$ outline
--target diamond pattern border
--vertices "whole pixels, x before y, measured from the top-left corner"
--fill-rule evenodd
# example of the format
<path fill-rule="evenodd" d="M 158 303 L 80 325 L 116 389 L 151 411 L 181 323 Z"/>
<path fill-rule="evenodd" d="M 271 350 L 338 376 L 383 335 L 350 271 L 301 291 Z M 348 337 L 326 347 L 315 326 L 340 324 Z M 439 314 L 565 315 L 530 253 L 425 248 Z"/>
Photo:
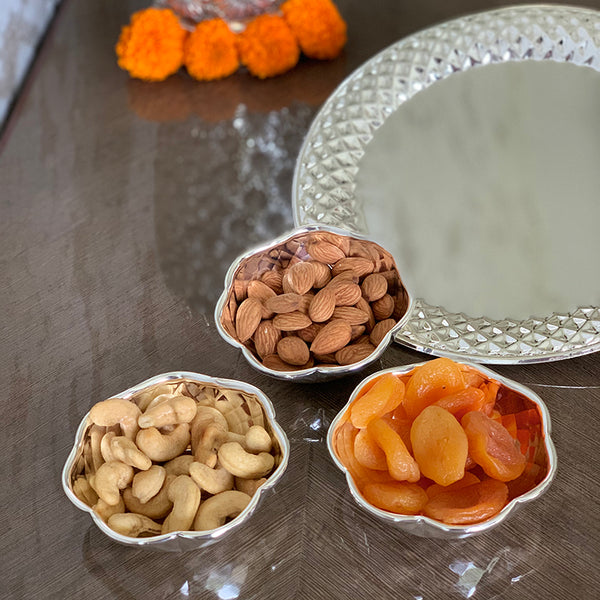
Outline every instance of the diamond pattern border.
<path fill-rule="evenodd" d="M 463 17 L 419 32 L 396 43 L 375 56 L 352 74 L 331 96 L 314 120 L 298 157 L 293 186 L 294 221 L 296 225 L 327 224 L 366 234 L 362 207 L 354 195 L 354 179 L 365 148 L 375 132 L 400 105 L 433 83 L 458 72 L 489 64 L 528 60 L 549 60 L 576 64 L 600 71 L 600 12 L 575 7 L 539 5 L 511 7 Z M 397 342 L 427 353 L 462 358 L 484 363 L 515 363 L 538 362 L 568 358 L 600 350 L 600 307 L 581 307 L 569 314 L 557 314 L 518 322 L 470 317 L 461 313 L 450 313 L 419 298 L 406 324 L 394 337 Z"/>

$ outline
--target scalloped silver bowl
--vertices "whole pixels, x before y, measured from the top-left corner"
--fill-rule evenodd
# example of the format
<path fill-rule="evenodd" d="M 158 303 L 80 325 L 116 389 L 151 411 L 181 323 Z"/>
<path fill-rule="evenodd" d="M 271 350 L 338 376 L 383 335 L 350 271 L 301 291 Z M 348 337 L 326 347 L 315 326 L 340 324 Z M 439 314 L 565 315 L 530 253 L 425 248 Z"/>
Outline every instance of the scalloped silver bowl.
<path fill-rule="evenodd" d="M 391 254 L 380 245 L 367 237 L 335 227 L 314 225 L 308 225 L 291 231 L 269 242 L 248 251 L 237 258 L 230 267 L 225 277 L 224 290 L 217 303 L 214 316 L 218 331 L 225 341 L 239 349 L 250 364 L 260 372 L 276 378 L 296 382 L 311 383 L 332 380 L 362 370 L 379 358 L 390 344 L 394 335 L 404 324 L 413 307 L 413 300 L 398 273 L 398 288 L 395 294 L 403 308 L 395 325 L 383 338 L 372 353 L 364 359 L 349 365 L 320 365 L 292 370 L 277 370 L 264 365 L 250 346 L 241 343 L 236 337 L 234 320 L 237 307 L 234 284 L 241 274 L 248 279 L 259 279 L 265 271 L 271 270 L 276 262 L 270 255 L 287 244 L 314 232 L 325 232 L 374 245 L 390 257 L 393 262 L 393 268 L 397 271 L 396 263 Z M 303 253 L 300 259 L 305 260 L 310 257 Z"/>
<path fill-rule="evenodd" d="M 279 452 L 276 458 L 276 467 L 265 483 L 256 491 L 248 505 L 238 516 L 219 528 L 208 531 L 179 531 L 157 536 L 136 538 L 122 535 L 111 529 L 92 508 L 77 498 L 73 490 L 73 480 L 80 470 L 80 461 L 90 426 L 89 413 L 82 419 L 77 431 L 74 444 L 62 470 L 62 486 L 69 500 L 79 509 L 90 514 L 93 521 L 99 529 L 111 539 L 124 545 L 154 549 L 164 551 L 185 551 L 203 548 L 212 544 L 221 539 L 250 518 L 265 495 L 271 492 L 276 483 L 280 480 L 288 464 L 290 452 L 290 445 L 285 433 L 276 420 L 273 405 L 267 396 L 257 388 L 247 383 L 234 380 L 215 378 L 191 372 L 180 371 L 158 375 L 111 397 L 131 400 L 140 393 L 163 384 L 178 383 L 183 381 L 243 392 L 254 396 L 262 406 L 266 421 L 266 426 L 274 439 Z"/>
<path fill-rule="evenodd" d="M 327 441 L 330 454 L 338 468 L 345 473 L 348 486 L 353 497 L 360 507 L 379 519 L 402 531 L 421 537 L 453 539 L 461 539 L 490 530 L 504 521 L 524 504 L 540 497 L 549 487 L 556 473 L 557 459 L 555 448 L 550 436 L 551 428 L 549 411 L 540 397 L 527 387 L 481 366 L 462 361 L 454 361 L 478 371 L 486 377 L 498 381 L 505 393 L 499 395 L 496 405 L 504 415 L 502 408 L 509 412 L 534 410 L 538 416 L 527 425 L 522 426 L 530 431 L 528 459 L 540 468 L 538 473 L 530 489 L 513 497 L 509 493 L 509 501 L 503 509 L 493 517 L 475 524 L 465 525 L 449 525 L 422 515 L 403 515 L 383 510 L 374 506 L 363 497 L 357 485 L 337 454 L 335 440 L 338 428 L 343 424 L 343 419 L 353 401 L 366 384 L 385 373 L 404 374 L 426 363 L 417 363 L 383 370 L 373 374 L 364 380 L 355 388 L 348 402 L 336 416 L 329 429 Z"/>

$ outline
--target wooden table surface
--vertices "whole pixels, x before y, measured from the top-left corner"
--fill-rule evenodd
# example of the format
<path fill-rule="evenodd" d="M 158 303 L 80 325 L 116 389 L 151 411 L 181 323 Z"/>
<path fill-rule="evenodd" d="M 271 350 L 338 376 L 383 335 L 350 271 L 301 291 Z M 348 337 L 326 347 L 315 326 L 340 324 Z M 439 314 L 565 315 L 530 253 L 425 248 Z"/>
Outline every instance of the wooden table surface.
<path fill-rule="evenodd" d="M 211 315 L 227 268 L 240 251 L 292 228 L 290 193 L 295 157 L 314 114 L 340 81 L 374 53 L 408 34 L 449 18 L 506 4 L 481 0 L 402 2 L 395 0 L 337 1 L 350 29 L 346 52 L 332 63 L 305 62 L 284 77 L 260 82 L 243 73 L 207 86 L 178 75 L 159 85 L 133 81 L 117 68 L 113 48 L 120 28 L 144 2 L 128 0 L 65 1 L 50 31 L 2 137 L 0 153 L 0 370 L 4 392 L 0 394 L 2 474 L 0 490 L 0 597 L 13 599 L 266 598 L 488 599 L 599 598 L 600 577 L 600 354 L 547 364 L 497 367 L 498 372 L 526 384 L 542 396 L 550 409 L 559 461 L 558 475 L 548 492 L 492 532 L 457 542 L 423 539 L 396 532 L 360 510 L 350 496 L 344 478 L 328 456 L 325 440 L 328 425 L 365 373 L 327 384 L 297 385 L 271 379 L 250 368 L 239 352 L 219 338 Z M 124 548 L 109 539 L 65 497 L 59 477 L 79 423 L 92 404 L 154 375 L 176 369 L 247 381 L 269 395 L 291 443 L 291 462 L 282 480 L 248 523 L 209 549 L 177 555 Z M 421 361 L 426 357 L 395 345 L 368 371 Z M 585 4 L 600 9 L 600 0 Z"/>

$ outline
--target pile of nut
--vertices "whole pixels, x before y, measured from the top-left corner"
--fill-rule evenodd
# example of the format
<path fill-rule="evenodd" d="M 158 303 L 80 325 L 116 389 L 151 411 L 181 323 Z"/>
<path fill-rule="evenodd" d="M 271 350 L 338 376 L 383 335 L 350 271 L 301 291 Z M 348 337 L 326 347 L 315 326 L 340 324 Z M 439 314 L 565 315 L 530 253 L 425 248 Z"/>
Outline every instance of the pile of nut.
<path fill-rule="evenodd" d="M 321 231 L 301 234 L 270 250 L 252 255 L 241 264 L 237 271 L 220 319 L 221 325 L 236 340 L 244 344 L 265 367 L 279 371 L 301 370 L 317 366 L 349 365 L 367 358 L 407 310 L 408 298 L 391 255 L 375 243 Z"/>
<path fill-rule="evenodd" d="M 143 391 L 131 399 L 113 398 L 98 403 L 92 407 L 89 417 L 90 423 L 80 457 L 74 469 L 72 488 L 76 496 L 95 511 L 114 531 L 129 537 L 147 537 L 178 531 L 205 531 L 220 527 L 245 509 L 252 496 L 274 470 L 281 459 L 279 444 L 272 434 L 261 404 L 255 396 L 238 391 L 199 384 L 189 381 L 158 385 Z"/>

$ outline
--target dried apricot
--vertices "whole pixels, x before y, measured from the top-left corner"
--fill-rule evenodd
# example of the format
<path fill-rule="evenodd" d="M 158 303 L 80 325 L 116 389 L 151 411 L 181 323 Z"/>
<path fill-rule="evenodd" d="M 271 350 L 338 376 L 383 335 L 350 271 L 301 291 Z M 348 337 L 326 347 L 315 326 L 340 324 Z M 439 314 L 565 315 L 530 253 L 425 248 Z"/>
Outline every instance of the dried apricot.
<path fill-rule="evenodd" d="M 487 519 L 498 513 L 505 506 L 508 496 L 508 489 L 505 483 L 492 479 L 486 479 L 483 481 L 457 490 L 442 492 L 431 498 L 423 508 L 423 514 L 444 523 L 456 525 L 466 525 L 476 523 Z"/>
<path fill-rule="evenodd" d="M 438 484 L 447 486 L 463 478 L 468 452 L 468 442 L 465 432 L 455 417 L 447 411 L 437 406 L 427 406 L 414 421 L 411 430 L 411 439 L 414 456 L 423 474 Z"/>
<path fill-rule="evenodd" d="M 492 478 L 505 482 L 513 480 L 520 476 L 525 468 L 526 460 L 520 449 L 520 443 L 512 437 L 508 430 L 500 423 L 478 411 L 471 411 L 462 418 L 461 423 L 468 439 L 469 454 L 477 464 L 481 466 L 485 473 Z"/>
<path fill-rule="evenodd" d="M 359 488 L 371 482 L 391 482 L 392 479 L 388 472 L 373 470 L 365 467 L 359 463 L 354 455 L 354 443 L 358 430 L 352 426 L 348 421 L 337 429 L 335 439 L 335 448 L 340 461 L 346 468 L 354 481 Z"/>
<path fill-rule="evenodd" d="M 405 395 L 403 403 L 409 417 L 413 419 L 426 407 L 434 403 L 444 396 L 460 391 L 466 387 L 463 374 L 459 368 L 458 364 L 447 358 L 437 358 L 423 365 L 414 373 L 406 387 Z"/>
<path fill-rule="evenodd" d="M 395 432 L 385 419 L 379 418 L 369 422 L 367 430 L 385 454 L 389 472 L 392 478 L 399 481 L 417 482 L 420 478 L 420 473 L 418 464 L 411 455 L 399 434 Z"/>
<path fill-rule="evenodd" d="M 458 490 L 480 482 L 480 479 L 475 475 L 466 471 L 463 478 L 448 486 L 443 486 L 435 483 L 427 488 L 426 492 L 429 498 L 432 498 L 438 494 L 444 492 Z"/>
<path fill-rule="evenodd" d="M 391 483 L 374 483 L 366 485 L 362 491 L 364 497 L 371 504 L 381 509 L 396 513 L 410 515 L 419 513 L 428 501 L 428 497 L 424 490 L 418 485 L 414 483 L 396 482 Z"/>
<path fill-rule="evenodd" d="M 387 471 L 388 467 L 385 454 L 372 437 L 367 429 L 360 429 L 357 434 L 354 441 L 354 454 L 357 461 L 365 467 L 376 470 Z"/>
<path fill-rule="evenodd" d="M 350 409 L 350 419 L 353 425 L 358 428 L 365 428 L 371 420 L 379 417 L 388 412 L 393 410 L 402 403 L 404 397 L 405 387 L 401 380 L 393 374 L 389 373 L 379 377 L 369 391 L 355 400 Z"/>
<path fill-rule="evenodd" d="M 480 389 L 473 387 L 467 387 L 467 388 L 445 396 L 432 405 L 439 406 L 447 410 L 459 420 L 468 412 L 475 410 L 481 410 L 484 404 L 485 398 L 484 392 Z"/>
<path fill-rule="evenodd" d="M 411 455 L 412 453 L 412 444 L 410 438 L 410 433 L 412 422 L 406 418 L 395 418 L 393 415 L 397 412 L 393 410 L 393 413 L 388 413 L 382 417 L 391 427 L 395 432 L 399 434 Z"/>
<path fill-rule="evenodd" d="M 487 415 L 491 416 L 494 410 L 500 385 L 497 381 L 492 380 L 480 386 L 485 395 L 485 399 L 483 405 L 480 410 Z"/>

